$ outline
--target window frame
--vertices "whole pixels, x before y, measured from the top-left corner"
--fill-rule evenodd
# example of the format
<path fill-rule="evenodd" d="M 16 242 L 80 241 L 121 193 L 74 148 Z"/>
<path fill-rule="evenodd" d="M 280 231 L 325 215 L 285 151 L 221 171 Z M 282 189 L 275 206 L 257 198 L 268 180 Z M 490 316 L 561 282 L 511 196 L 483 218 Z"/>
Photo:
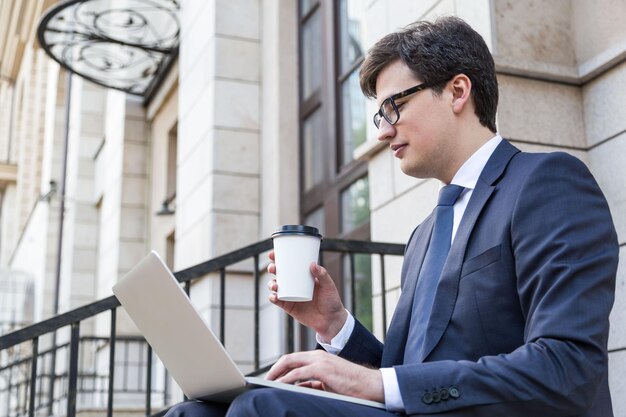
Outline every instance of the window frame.
<path fill-rule="evenodd" d="M 319 207 L 323 207 L 325 214 L 325 229 L 327 237 L 353 239 L 369 239 L 369 220 L 350 232 L 341 232 L 341 221 L 340 198 L 341 192 L 358 179 L 368 174 L 367 161 L 353 160 L 342 166 L 343 138 L 343 118 L 341 102 L 341 86 L 360 66 L 364 58 L 360 57 L 345 73 L 340 74 L 340 16 L 339 12 L 340 2 L 327 0 L 318 0 L 304 16 L 300 16 L 301 3 L 298 1 L 298 19 L 299 51 L 298 57 L 301 73 L 303 64 L 302 43 L 303 25 L 316 13 L 321 13 L 322 53 L 324 60 L 321 88 L 304 100 L 303 93 L 303 84 L 299 83 L 299 148 L 300 170 L 300 217 L 301 221 Z M 322 125 L 326 127 L 322 132 L 322 154 L 324 158 L 321 181 L 308 190 L 305 190 L 304 169 L 305 156 L 303 143 L 304 135 L 303 122 L 316 111 L 321 111 Z"/>

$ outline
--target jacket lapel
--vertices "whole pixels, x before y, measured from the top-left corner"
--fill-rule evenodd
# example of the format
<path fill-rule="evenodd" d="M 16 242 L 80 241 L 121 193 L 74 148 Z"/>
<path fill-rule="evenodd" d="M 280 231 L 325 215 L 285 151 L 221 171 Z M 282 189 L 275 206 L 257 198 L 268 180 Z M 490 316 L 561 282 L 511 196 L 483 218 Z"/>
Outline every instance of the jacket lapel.
<path fill-rule="evenodd" d="M 428 246 L 434 225 L 433 216 L 429 215 L 419 227 L 410 242 L 405 253 L 402 271 L 402 279 L 401 294 L 387 333 L 381 363 L 383 367 L 402 363 L 407 339 L 414 295 L 418 277 Z"/>
<path fill-rule="evenodd" d="M 461 270 L 468 242 L 477 219 L 495 189 L 495 183 L 503 173 L 506 166 L 515 153 L 520 151 L 504 139 L 498 146 L 483 169 L 461 221 L 440 278 L 436 292 L 431 315 L 426 331 L 422 354 L 420 360 L 424 361 L 438 343 L 448 325 L 456 303 Z"/>

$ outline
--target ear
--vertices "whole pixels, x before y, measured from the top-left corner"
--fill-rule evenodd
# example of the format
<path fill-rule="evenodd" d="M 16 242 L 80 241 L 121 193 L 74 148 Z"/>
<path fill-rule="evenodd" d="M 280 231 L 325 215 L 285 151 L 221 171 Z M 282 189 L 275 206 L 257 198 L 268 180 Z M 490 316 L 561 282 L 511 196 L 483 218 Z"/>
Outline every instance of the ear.
<path fill-rule="evenodd" d="M 458 74 L 451 79 L 448 85 L 452 94 L 452 108 L 455 113 L 460 114 L 464 108 L 468 106 L 471 101 L 471 95 L 472 83 L 468 76 L 464 74 Z"/>

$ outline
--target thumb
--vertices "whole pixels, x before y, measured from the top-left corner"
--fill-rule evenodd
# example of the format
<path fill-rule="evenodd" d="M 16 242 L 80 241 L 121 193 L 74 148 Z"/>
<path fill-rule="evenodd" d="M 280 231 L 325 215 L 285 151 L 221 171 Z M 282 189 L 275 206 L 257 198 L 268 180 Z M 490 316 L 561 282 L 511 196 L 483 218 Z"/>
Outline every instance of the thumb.
<path fill-rule="evenodd" d="M 312 274 L 319 282 L 323 286 L 333 282 L 331 277 L 326 269 L 315 262 L 311 262 L 310 269 Z"/>

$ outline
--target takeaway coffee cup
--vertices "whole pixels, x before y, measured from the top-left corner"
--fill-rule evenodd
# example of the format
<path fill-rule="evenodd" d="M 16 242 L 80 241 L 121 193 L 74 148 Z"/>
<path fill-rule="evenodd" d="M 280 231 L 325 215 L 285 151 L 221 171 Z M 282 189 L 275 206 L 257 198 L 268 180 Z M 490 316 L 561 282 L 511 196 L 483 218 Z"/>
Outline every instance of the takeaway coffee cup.
<path fill-rule="evenodd" d="M 310 268 L 311 262 L 317 262 L 322 237 L 317 228 L 303 225 L 283 225 L 272 236 L 275 255 L 276 277 L 278 288 L 277 294 L 279 300 L 285 301 L 298 302 L 310 301 L 313 297 L 314 281 Z"/>

